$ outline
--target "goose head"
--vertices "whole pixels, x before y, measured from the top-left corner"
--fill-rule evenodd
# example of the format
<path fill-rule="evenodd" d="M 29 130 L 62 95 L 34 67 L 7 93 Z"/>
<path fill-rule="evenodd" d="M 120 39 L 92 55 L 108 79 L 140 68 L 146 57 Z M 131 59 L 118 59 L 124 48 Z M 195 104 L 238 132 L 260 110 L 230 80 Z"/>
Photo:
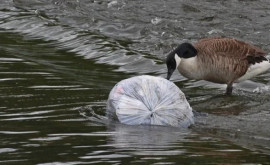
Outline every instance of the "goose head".
<path fill-rule="evenodd" d="M 181 61 L 181 59 L 185 59 L 195 57 L 197 55 L 197 51 L 192 44 L 188 43 L 183 43 L 180 45 L 167 56 L 166 63 L 168 71 L 167 74 L 167 79 L 169 80 L 171 76 L 175 70 L 179 65 Z"/>

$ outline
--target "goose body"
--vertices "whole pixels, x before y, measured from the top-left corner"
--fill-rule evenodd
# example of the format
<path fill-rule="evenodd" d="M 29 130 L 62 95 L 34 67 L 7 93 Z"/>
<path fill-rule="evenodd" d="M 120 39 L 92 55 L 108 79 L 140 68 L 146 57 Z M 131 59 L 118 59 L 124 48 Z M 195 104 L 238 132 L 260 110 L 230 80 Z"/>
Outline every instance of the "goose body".
<path fill-rule="evenodd" d="M 235 82 L 240 82 L 251 78 L 257 75 L 266 71 L 270 68 L 269 60 L 265 56 L 266 52 L 259 48 L 245 42 L 230 38 L 206 38 L 208 39 L 203 39 L 192 45 L 188 43 L 183 43 L 168 55 L 166 63 L 167 63 L 168 73 L 167 79 L 169 79 L 173 71 L 176 67 L 180 73 L 185 77 L 191 79 L 200 80 L 204 80 L 216 83 L 227 84 L 227 88 L 226 93 L 231 95 L 232 89 L 232 84 Z"/>

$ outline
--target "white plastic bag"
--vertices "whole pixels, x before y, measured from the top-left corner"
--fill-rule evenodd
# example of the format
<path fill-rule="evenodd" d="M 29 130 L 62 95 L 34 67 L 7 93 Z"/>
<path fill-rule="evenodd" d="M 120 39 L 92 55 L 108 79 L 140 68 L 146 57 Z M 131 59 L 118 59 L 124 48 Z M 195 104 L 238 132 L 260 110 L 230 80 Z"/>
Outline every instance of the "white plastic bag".
<path fill-rule="evenodd" d="M 107 114 L 109 118 L 118 120 L 122 123 L 130 125 L 166 125 L 178 127 L 185 127 L 185 128 L 194 123 L 192 109 L 186 99 L 184 94 L 174 83 L 167 80 L 163 78 L 144 75 L 123 80 L 116 84 L 110 93 L 107 103 Z"/>

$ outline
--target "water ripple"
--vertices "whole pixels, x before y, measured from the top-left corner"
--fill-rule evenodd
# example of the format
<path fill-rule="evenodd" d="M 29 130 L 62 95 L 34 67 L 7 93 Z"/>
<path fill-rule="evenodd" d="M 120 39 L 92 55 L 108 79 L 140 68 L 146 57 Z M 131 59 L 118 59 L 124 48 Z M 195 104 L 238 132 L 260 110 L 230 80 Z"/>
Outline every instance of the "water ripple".
<path fill-rule="evenodd" d="M 0 131 L 1 134 L 14 135 L 27 134 L 35 134 L 40 132 L 38 131 L 22 131 L 18 132 L 10 131 Z"/>
<path fill-rule="evenodd" d="M 200 113 L 208 113 L 208 115 L 198 115 L 195 126 L 186 130 L 163 127 L 127 126 L 107 119 L 105 112 L 108 94 L 111 88 L 120 80 L 140 74 L 150 74 L 158 76 L 165 76 L 166 68 L 164 60 L 169 51 L 182 42 L 194 42 L 201 38 L 219 35 L 233 37 L 248 41 L 269 51 L 269 1 L 260 0 L 246 1 L 238 0 L 216 1 L 209 0 L 205 1 L 143 0 L 134 1 L 120 0 L 77 0 L 2 0 L 0 8 L 0 48 L 1 52 L 0 63 L 0 110 L 0 142 L 1 163 L 9 164 L 77 164 L 171 164 L 180 162 L 185 164 L 250 163 L 264 164 L 269 162 L 269 96 L 268 92 L 269 78 L 269 72 L 244 83 L 235 85 L 234 95 L 229 97 L 222 95 L 226 86 L 200 81 L 193 81 L 185 79 L 176 72 L 173 76 L 175 83 L 188 95 L 191 106 Z"/>

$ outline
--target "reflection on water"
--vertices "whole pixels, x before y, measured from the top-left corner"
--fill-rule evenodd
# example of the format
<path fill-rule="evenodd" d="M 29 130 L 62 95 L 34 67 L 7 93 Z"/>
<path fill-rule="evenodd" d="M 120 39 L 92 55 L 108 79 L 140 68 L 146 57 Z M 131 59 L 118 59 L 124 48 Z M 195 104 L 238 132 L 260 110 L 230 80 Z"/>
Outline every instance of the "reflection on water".
<path fill-rule="evenodd" d="M 27 1 L 17 0 L 2 0 L 0 7 L 0 151 L 0 164 L 148 164 L 265 164 L 269 163 L 270 146 L 269 121 L 270 117 L 269 90 L 269 72 L 235 86 L 233 97 L 223 95 L 226 86 L 202 81 L 194 81 L 185 79 L 176 72 L 173 76 L 174 81 L 188 97 L 191 105 L 195 110 L 210 114 L 197 116 L 195 125 L 189 129 L 180 129 L 169 127 L 127 126 L 107 120 L 105 116 L 106 101 L 111 88 L 120 80 L 137 75 L 146 74 L 165 77 L 166 69 L 164 63 L 165 55 L 178 44 L 185 41 L 192 42 L 202 37 L 215 36 L 228 36 L 246 40 L 269 51 L 269 10 L 270 2 L 261 0 L 245 1 L 238 0 L 218 1 L 175 1 L 171 0 L 143 1 L 133 1 L 119 0 L 115 1 L 69 0 L 31 0 Z"/>
<path fill-rule="evenodd" d="M 191 136 L 191 132 L 186 129 L 180 130 L 176 128 L 167 127 L 153 126 L 130 126 L 117 124 L 112 126 L 109 126 L 109 130 L 115 132 L 110 141 L 114 146 L 120 149 L 123 149 L 131 151 L 136 152 L 135 154 L 140 155 L 172 155 L 174 152 L 177 156 L 178 153 L 184 153 L 184 151 L 175 151 L 171 149 L 177 146 L 173 146 L 178 142 L 185 142 L 185 136 Z"/>

